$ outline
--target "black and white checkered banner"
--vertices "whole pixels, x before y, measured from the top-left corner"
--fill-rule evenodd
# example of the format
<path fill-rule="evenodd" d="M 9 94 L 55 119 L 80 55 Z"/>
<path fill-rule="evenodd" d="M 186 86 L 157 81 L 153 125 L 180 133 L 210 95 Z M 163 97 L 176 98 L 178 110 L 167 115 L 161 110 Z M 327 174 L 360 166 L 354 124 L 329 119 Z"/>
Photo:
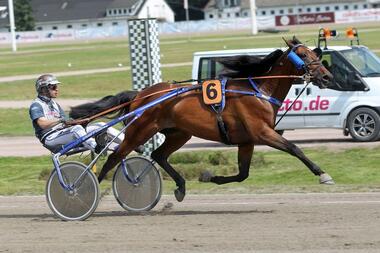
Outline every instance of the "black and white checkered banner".
<path fill-rule="evenodd" d="M 160 53 L 158 33 L 158 28 L 156 19 L 132 19 L 128 20 L 129 40 L 130 53 L 133 89 L 139 91 L 145 88 L 161 81 L 160 57 Z M 145 145 L 144 155 L 149 156 L 151 152 L 161 145 L 165 137 L 161 134 L 156 134 L 153 138 L 148 141 Z"/>

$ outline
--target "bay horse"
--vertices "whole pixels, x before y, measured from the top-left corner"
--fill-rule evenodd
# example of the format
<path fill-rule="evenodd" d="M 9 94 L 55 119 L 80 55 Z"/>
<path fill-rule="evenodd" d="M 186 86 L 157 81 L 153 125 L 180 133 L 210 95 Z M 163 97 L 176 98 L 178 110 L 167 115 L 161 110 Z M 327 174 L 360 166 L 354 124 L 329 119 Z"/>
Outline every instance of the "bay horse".
<path fill-rule="evenodd" d="M 281 105 L 262 98 L 266 96 L 282 102 L 288 93 L 295 78 L 291 76 L 305 74 L 309 75 L 313 84 L 321 88 L 326 88 L 332 79 L 332 75 L 321 63 L 318 55 L 300 42 L 296 37 L 285 41 L 289 49 L 273 57 L 271 62 L 263 60 L 260 66 L 264 69 L 255 74 L 255 69 L 258 65 L 248 57 L 236 57 L 231 61 L 224 59 L 219 59 L 229 71 L 225 71 L 225 76 L 244 77 L 228 79 L 226 86 L 229 89 L 244 91 L 252 91 L 252 86 L 247 75 L 252 73 L 256 75 L 274 77 L 266 79 L 256 80 L 257 87 L 263 95 L 263 97 L 252 96 L 239 93 L 225 93 L 225 108 L 221 113 L 228 137 L 231 143 L 238 146 L 238 174 L 231 176 L 215 176 L 205 172 L 200 177 L 200 181 L 221 184 L 233 182 L 241 182 L 247 178 L 255 145 L 263 144 L 288 153 L 296 157 L 304 163 L 314 175 L 318 176 L 321 184 L 334 184 L 333 179 L 318 166 L 304 155 L 298 147 L 274 131 L 276 115 Z M 99 183 L 103 180 L 106 174 L 133 150 L 146 142 L 158 131 L 166 136 L 164 143 L 152 152 L 151 156 L 172 178 L 175 182 L 177 187 L 174 192 L 177 201 L 182 201 L 185 196 L 186 191 L 184 178 L 169 164 L 168 157 L 184 145 L 193 136 L 217 142 L 223 142 L 218 126 L 216 113 L 203 102 L 201 90 L 195 90 L 180 95 L 165 101 L 145 111 L 142 116 L 127 128 L 125 132 L 125 138 L 117 150 L 109 156 L 98 177 Z M 119 111 L 124 114 L 158 98 L 169 91 L 182 85 L 163 82 L 147 88 L 139 92 L 131 91 L 123 92 L 114 96 L 109 96 L 96 102 L 78 106 L 71 109 L 70 117 L 77 118 L 91 115 L 127 101 L 131 103 Z M 295 53 L 304 64 L 302 68 L 297 69 L 293 62 L 287 57 L 291 53 Z M 290 77 L 285 79 L 274 78 L 279 75 L 287 75 Z"/>

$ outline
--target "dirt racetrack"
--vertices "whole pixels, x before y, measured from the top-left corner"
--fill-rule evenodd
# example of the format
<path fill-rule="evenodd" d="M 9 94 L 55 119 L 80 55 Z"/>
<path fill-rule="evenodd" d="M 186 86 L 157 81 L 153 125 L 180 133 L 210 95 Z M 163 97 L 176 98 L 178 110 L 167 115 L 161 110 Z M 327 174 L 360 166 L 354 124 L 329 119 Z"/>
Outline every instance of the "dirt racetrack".
<path fill-rule="evenodd" d="M 188 195 L 182 203 L 176 203 L 173 196 L 164 196 L 156 207 L 150 212 L 143 214 L 128 214 L 120 208 L 112 196 L 103 198 L 96 212 L 85 222 L 63 222 L 53 217 L 46 204 L 44 196 L 12 197 L 0 197 L 0 252 L 144 252 L 148 253 L 163 252 L 249 252 L 272 253 L 295 252 L 302 253 L 321 252 L 369 253 L 380 252 L 380 193 L 349 193 L 345 194 L 262 194 L 240 195 Z"/>

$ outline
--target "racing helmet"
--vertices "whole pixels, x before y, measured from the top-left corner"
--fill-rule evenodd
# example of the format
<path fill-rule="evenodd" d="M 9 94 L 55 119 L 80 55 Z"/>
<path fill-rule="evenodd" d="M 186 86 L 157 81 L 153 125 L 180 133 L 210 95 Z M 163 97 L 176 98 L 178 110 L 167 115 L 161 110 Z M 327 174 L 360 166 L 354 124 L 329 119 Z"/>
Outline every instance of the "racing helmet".
<path fill-rule="evenodd" d="M 50 74 L 46 74 L 39 76 L 36 81 L 35 86 L 37 93 L 39 94 L 41 93 L 43 88 L 45 87 L 47 88 L 51 85 L 56 85 L 60 84 L 60 83 L 54 75 Z"/>

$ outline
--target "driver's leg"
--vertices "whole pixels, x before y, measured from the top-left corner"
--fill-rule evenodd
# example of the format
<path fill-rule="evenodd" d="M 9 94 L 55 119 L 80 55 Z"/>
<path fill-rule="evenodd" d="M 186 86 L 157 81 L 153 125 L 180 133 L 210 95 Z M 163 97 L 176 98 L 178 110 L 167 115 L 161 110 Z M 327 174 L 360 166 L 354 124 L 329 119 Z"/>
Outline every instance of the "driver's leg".
<path fill-rule="evenodd" d="M 55 150 L 87 134 L 85 130 L 82 126 L 78 125 L 70 127 L 69 127 L 53 133 L 46 137 L 44 144 L 49 150 Z M 93 151 L 95 150 L 96 144 L 95 139 L 91 138 L 83 142 L 83 146 Z"/>
<path fill-rule="evenodd" d="M 111 140 L 115 137 L 118 136 L 115 140 L 114 142 L 118 144 L 121 144 L 124 138 L 124 133 L 121 133 L 116 129 L 112 127 L 108 127 L 107 130 L 107 135 L 109 138 L 107 139 Z M 86 128 L 87 132 L 90 132 L 95 130 L 107 124 L 103 122 L 98 122 L 87 126 Z"/>

